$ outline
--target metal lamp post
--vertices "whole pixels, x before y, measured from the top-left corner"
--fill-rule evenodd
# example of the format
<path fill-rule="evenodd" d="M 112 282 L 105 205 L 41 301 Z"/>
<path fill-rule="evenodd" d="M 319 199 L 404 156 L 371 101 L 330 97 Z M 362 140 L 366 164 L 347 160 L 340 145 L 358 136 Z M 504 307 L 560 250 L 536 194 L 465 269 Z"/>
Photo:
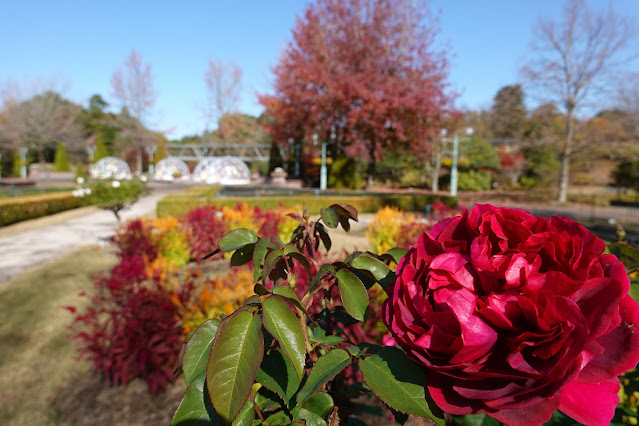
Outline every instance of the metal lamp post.
<path fill-rule="evenodd" d="M 327 145 L 327 141 L 323 140 L 321 148 L 321 155 L 320 178 L 320 185 L 319 189 L 323 191 L 327 189 L 327 170 L 326 161 Z M 313 138 L 313 144 L 316 145 L 318 144 L 318 135 L 314 133 Z"/>
<path fill-rule="evenodd" d="M 457 134 L 454 134 L 452 140 L 453 145 L 452 156 L 451 174 L 450 191 L 450 196 L 457 196 L 458 190 L 458 162 L 459 144 L 460 140 Z M 474 129 L 470 127 L 465 129 L 466 137 L 464 140 L 466 140 L 474 133 Z M 442 137 L 446 136 L 446 130 L 442 130 Z M 447 140 L 443 137 L 444 141 Z"/>

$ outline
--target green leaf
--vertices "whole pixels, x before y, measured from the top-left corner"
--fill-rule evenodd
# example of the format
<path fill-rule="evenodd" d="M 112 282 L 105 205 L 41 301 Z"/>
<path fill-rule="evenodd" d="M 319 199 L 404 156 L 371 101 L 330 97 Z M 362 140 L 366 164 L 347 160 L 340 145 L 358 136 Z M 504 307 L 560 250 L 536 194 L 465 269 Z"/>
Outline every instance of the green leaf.
<path fill-rule="evenodd" d="M 335 349 L 320 357 L 314 365 L 304 385 L 298 394 L 296 398 L 298 405 L 302 403 L 312 395 L 322 386 L 331 380 L 343 369 L 350 364 L 351 360 L 350 355 L 345 350 L 339 349 Z"/>
<path fill-rule="evenodd" d="M 270 291 L 263 285 L 258 283 L 254 285 L 254 293 L 259 296 L 262 296 L 270 294 Z"/>
<path fill-rule="evenodd" d="M 423 370 L 411 360 L 399 349 L 390 347 L 385 347 L 376 354 L 359 360 L 359 367 L 368 386 L 388 405 L 399 411 L 421 417 L 426 417 L 434 421 L 438 424 L 443 425 L 444 421 L 433 414 L 426 398 L 427 393 L 426 389 L 427 377 Z"/>
<path fill-rule="evenodd" d="M 354 318 L 360 321 L 364 321 L 364 317 L 369 303 L 368 294 L 365 287 L 356 275 L 347 269 L 340 269 L 336 274 L 344 308 Z"/>
<path fill-rule="evenodd" d="M 392 283 L 396 281 L 397 278 L 394 272 L 385 264 L 383 262 L 368 255 L 361 255 L 351 261 L 351 265 L 355 268 L 370 272 L 384 290 Z"/>
<path fill-rule="evenodd" d="M 299 379 L 294 367 L 289 358 L 284 355 L 280 348 L 272 351 L 267 355 L 264 358 L 256 376 L 256 381 L 263 385 L 263 386 L 276 393 L 288 404 L 291 399 L 299 387 Z"/>
<path fill-rule="evenodd" d="M 307 409 L 324 419 L 330 414 L 334 406 L 334 402 L 332 398 L 328 393 L 322 392 L 318 392 L 305 401 L 302 407 Z"/>
<path fill-rule="evenodd" d="M 309 287 L 309 293 L 313 293 L 317 287 L 321 279 L 329 275 L 333 275 L 335 273 L 335 269 L 332 265 L 328 264 L 323 264 L 317 273 L 313 278 Z"/>
<path fill-rule="evenodd" d="M 236 250 L 233 254 L 231 258 L 231 262 L 230 262 L 232 266 L 240 266 L 245 264 L 251 261 L 253 257 L 254 250 L 256 246 L 255 242 L 244 246 Z"/>
<path fill-rule="evenodd" d="M 186 346 L 183 361 L 183 368 L 185 380 L 188 385 L 196 376 L 205 371 L 209 356 L 210 350 L 220 323 L 220 319 L 211 319 L 201 324 L 193 333 Z"/>
<path fill-rule="evenodd" d="M 321 240 L 324 245 L 326 252 L 330 251 L 332 244 L 331 240 L 326 229 L 323 224 L 319 223 L 316 223 L 316 232 L 318 233 Z"/>
<path fill-rule="evenodd" d="M 226 234 L 219 240 L 218 245 L 222 252 L 227 252 L 231 251 L 236 250 L 250 244 L 258 242 L 258 236 L 251 230 L 244 228 L 240 228 L 231 231 Z"/>
<path fill-rule="evenodd" d="M 254 296 L 250 296 L 244 303 L 244 305 L 250 305 L 252 306 L 261 305 L 261 299 L 256 295 L 252 295 Z"/>
<path fill-rule="evenodd" d="M 320 209 L 320 214 L 323 221 L 329 228 L 336 228 L 339 222 L 338 214 L 336 209 L 332 206 Z"/>
<path fill-rule="evenodd" d="M 396 247 L 389 250 L 381 256 L 384 258 L 385 257 L 390 257 L 394 262 L 398 264 L 402 257 L 404 257 L 408 251 L 408 249 L 397 247 Z"/>
<path fill-rule="evenodd" d="M 356 258 L 350 263 L 354 268 L 366 270 L 372 273 L 375 278 L 378 282 L 384 279 L 391 271 L 389 267 L 385 264 L 379 260 L 367 255 L 363 254 Z"/>
<path fill-rule="evenodd" d="M 319 416 L 315 413 L 303 407 L 298 407 L 291 412 L 296 420 L 304 420 L 304 423 L 299 423 L 308 426 L 325 426 L 327 425 L 326 421 Z"/>
<path fill-rule="evenodd" d="M 254 403 L 250 399 L 246 401 L 244 407 L 240 411 L 240 412 L 235 419 L 232 424 L 234 426 L 252 426 L 255 416 L 255 412 Z"/>
<path fill-rule="evenodd" d="M 263 322 L 266 329 L 280 344 L 284 353 L 291 361 L 296 371 L 298 378 L 298 385 L 304 374 L 304 368 L 306 357 L 304 338 L 303 331 L 300 323 L 297 317 L 292 313 L 288 304 L 283 300 L 276 296 L 269 296 L 262 302 L 263 312 Z"/>
<path fill-rule="evenodd" d="M 500 426 L 500 422 L 492 417 L 491 417 L 484 413 L 472 415 L 464 415 L 464 426 Z"/>
<path fill-rule="evenodd" d="M 635 284 L 632 284 L 630 287 L 629 293 L 632 298 L 636 301 L 639 302 L 639 285 Z"/>
<path fill-rule="evenodd" d="M 210 403 L 208 392 L 205 386 L 205 375 L 203 373 L 194 378 L 188 387 L 172 420 L 171 426 L 191 426 L 222 425 L 221 422 Z"/>
<path fill-rule="evenodd" d="M 267 252 L 267 248 L 269 244 L 269 240 L 265 238 L 260 238 L 256 244 L 255 248 L 253 252 L 254 270 L 254 281 L 258 281 L 261 277 L 264 264 L 264 260 L 266 256 Z"/>
<path fill-rule="evenodd" d="M 207 367 L 207 385 L 213 405 L 221 420 L 226 424 L 231 423 L 244 405 L 251 390 L 255 376 L 263 357 L 264 345 L 262 330 L 261 318 L 247 311 L 241 311 L 230 315 L 220 325 L 212 347 Z"/>
<path fill-rule="evenodd" d="M 348 232 L 350 230 L 350 226 L 349 219 L 356 221 L 358 221 L 357 214 L 357 210 L 353 206 L 346 204 L 340 203 L 338 204 L 334 204 L 330 207 L 332 207 L 337 211 L 339 223 L 341 224 L 344 230 Z"/>
<path fill-rule="evenodd" d="M 273 288 L 273 294 L 280 296 L 293 305 L 300 309 L 307 317 L 309 316 L 305 308 L 302 304 L 298 297 L 293 288 L 288 285 L 281 285 Z"/>

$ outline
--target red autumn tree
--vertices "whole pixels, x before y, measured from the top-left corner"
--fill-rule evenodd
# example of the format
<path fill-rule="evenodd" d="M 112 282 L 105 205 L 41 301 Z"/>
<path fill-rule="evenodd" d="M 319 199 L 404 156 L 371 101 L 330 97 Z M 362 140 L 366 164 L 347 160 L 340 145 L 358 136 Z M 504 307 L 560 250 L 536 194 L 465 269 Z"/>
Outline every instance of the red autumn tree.
<path fill-rule="evenodd" d="M 448 66 L 445 51 L 436 49 L 434 42 L 438 32 L 436 21 L 425 4 L 408 0 L 319 0 L 307 8 L 303 16 L 298 18 L 293 37 L 275 68 L 274 94 L 259 96 L 273 127 L 275 139 L 283 143 L 292 138 L 298 143 L 312 140 L 312 135 L 317 134 L 320 141 L 329 139 L 332 132 L 337 151 L 369 160 L 369 183 L 375 177 L 375 162 L 381 159 L 384 148 L 390 146 L 415 153 L 425 158 L 430 141 L 439 136 L 442 118 L 452 107 L 453 96 L 447 89 Z M 313 147 L 308 142 L 303 149 L 307 151 Z"/>

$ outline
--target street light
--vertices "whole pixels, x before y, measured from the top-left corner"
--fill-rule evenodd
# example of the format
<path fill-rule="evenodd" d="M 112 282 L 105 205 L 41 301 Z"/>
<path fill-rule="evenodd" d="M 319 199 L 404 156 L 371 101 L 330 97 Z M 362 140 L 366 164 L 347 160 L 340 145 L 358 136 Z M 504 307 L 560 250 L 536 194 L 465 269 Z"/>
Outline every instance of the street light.
<path fill-rule="evenodd" d="M 454 134 L 452 139 L 453 145 L 452 160 L 451 171 L 450 194 L 452 196 L 457 196 L 458 188 L 458 158 L 459 144 L 460 140 L 457 134 Z M 470 127 L 465 128 L 466 137 L 464 141 L 468 139 L 473 133 L 474 129 Z M 445 141 L 446 130 L 444 128 L 441 133 L 442 135 L 442 139 Z"/>
<path fill-rule="evenodd" d="M 320 176 L 320 187 L 319 189 L 323 191 L 327 189 L 327 172 L 326 159 L 327 145 L 327 141 L 323 140 L 322 143 L 321 157 Z M 313 138 L 313 144 L 317 146 L 318 140 L 318 135 L 314 133 Z M 333 139 L 335 137 L 333 129 L 331 132 L 331 138 Z"/>

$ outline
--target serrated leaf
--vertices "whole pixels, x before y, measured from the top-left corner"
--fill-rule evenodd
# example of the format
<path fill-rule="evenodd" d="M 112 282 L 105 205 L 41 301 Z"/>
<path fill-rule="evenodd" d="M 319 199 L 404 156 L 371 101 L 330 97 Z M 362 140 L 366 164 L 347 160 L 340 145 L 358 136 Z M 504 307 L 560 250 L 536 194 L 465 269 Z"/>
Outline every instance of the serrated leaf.
<path fill-rule="evenodd" d="M 268 409 L 276 408 L 280 408 L 285 406 L 278 395 L 265 387 L 261 387 L 256 394 L 254 399 L 256 405 L 261 412 L 263 412 Z"/>
<path fill-rule="evenodd" d="M 256 381 L 277 394 L 288 404 L 291 399 L 299 387 L 299 380 L 294 367 L 289 358 L 284 355 L 281 349 L 271 351 L 264 359 L 256 375 Z"/>
<path fill-rule="evenodd" d="M 222 252 L 227 252 L 231 251 L 236 250 L 249 244 L 256 243 L 258 240 L 258 238 L 254 231 L 244 228 L 239 228 L 231 231 L 226 234 L 219 240 L 218 245 Z"/>
<path fill-rule="evenodd" d="M 252 387 L 257 370 L 262 360 L 264 349 L 261 318 L 247 311 L 241 311 L 230 315 L 219 326 L 217 334 L 212 347 L 207 367 L 207 386 L 214 407 L 218 415 L 225 424 L 230 424 L 245 404 Z"/>
<path fill-rule="evenodd" d="M 312 274 L 309 260 L 306 256 L 298 251 L 293 252 L 287 254 L 287 255 L 290 259 L 294 259 L 303 266 L 309 276 L 313 275 Z"/>
<path fill-rule="evenodd" d="M 298 377 L 298 385 L 303 376 L 306 357 L 304 338 L 303 332 L 298 318 L 292 313 L 288 304 L 280 298 L 276 296 L 269 296 L 262 302 L 263 312 L 263 320 L 264 326 L 269 333 L 279 342 L 284 354 L 290 359 L 294 367 Z"/>
<path fill-rule="evenodd" d="M 328 264 L 323 264 L 319 270 L 313 278 L 309 287 L 309 293 L 313 293 L 317 287 L 320 281 L 325 277 L 334 274 L 335 269 L 332 265 Z"/>
<path fill-rule="evenodd" d="M 320 209 L 320 214 L 324 224 L 330 228 L 336 228 L 339 222 L 338 214 L 336 209 L 332 206 Z"/>
<path fill-rule="evenodd" d="M 254 285 L 254 293 L 259 296 L 262 296 L 270 294 L 270 291 L 263 285 L 258 283 Z"/>
<path fill-rule="evenodd" d="M 345 350 L 339 349 L 334 349 L 320 357 L 314 365 L 304 385 L 297 395 L 296 400 L 298 405 L 302 403 L 312 395 L 322 386 L 331 380 L 343 369 L 350 364 L 351 360 L 350 355 Z"/>
<path fill-rule="evenodd" d="M 298 421 L 302 420 L 305 422 L 298 424 L 303 424 L 307 426 L 326 426 L 327 422 L 315 413 L 303 407 L 298 407 L 292 411 L 295 421 L 291 423 L 296 425 Z"/>
<path fill-rule="evenodd" d="M 386 257 L 390 257 L 394 262 L 398 264 L 402 257 L 404 257 L 408 251 L 408 249 L 397 247 L 396 247 L 389 250 L 381 256 Z"/>
<path fill-rule="evenodd" d="M 244 303 L 244 305 L 251 306 L 261 305 L 261 300 L 258 295 L 254 295 L 247 298 L 247 299 Z"/>
<path fill-rule="evenodd" d="M 334 402 L 332 398 L 328 393 L 322 392 L 318 392 L 305 401 L 302 407 L 309 410 L 324 419 L 330 414 L 334 406 Z"/>
<path fill-rule="evenodd" d="M 246 401 L 244 407 L 240 411 L 240 412 L 235 419 L 232 424 L 234 426 L 251 426 L 255 418 L 255 412 L 254 403 L 250 399 Z"/>
<path fill-rule="evenodd" d="M 365 270 L 371 272 L 375 278 L 375 279 L 379 281 L 384 279 L 391 271 L 389 267 L 385 264 L 379 260 L 367 255 L 363 254 L 352 260 L 351 265 L 356 268 Z"/>
<path fill-rule="evenodd" d="M 343 305 L 347 312 L 354 318 L 360 321 L 364 321 L 364 317 L 369 303 L 368 294 L 363 284 L 356 275 L 347 269 L 341 269 L 335 273 L 338 283 Z"/>
<path fill-rule="evenodd" d="M 298 297 L 293 288 L 288 285 L 281 285 L 273 288 L 273 293 L 284 298 L 284 299 L 298 308 L 308 317 L 309 316 L 305 308 L 302 304 Z"/>
<path fill-rule="evenodd" d="M 426 389 L 427 377 L 423 370 L 411 360 L 399 349 L 390 347 L 385 347 L 376 354 L 360 360 L 359 367 L 366 383 L 386 404 L 399 411 L 421 417 L 427 417 L 440 425 L 444 425 L 443 419 L 436 417 L 433 413 L 426 397 L 427 393 Z"/>
<path fill-rule="evenodd" d="M 187 388 L 178 408 L 171 422 L 171 426 L 221 426 L 222 424 L 210 403 L 208 392 L 205 385 L 205 374 L 202 373 L 192 380 L 190 384 Z"/>
<path fill-rule="evenodd" d="M 240 266 L 245 264 L 251 261 L 253 257 L 254 250 L 256 246 L 255 242 L 239 248 L 235 251 L 231 257 L 231 262 L 230 262 L 232 266 Z"/>
<path fill-rule="evenodd" d="M 316 231 L 319 235 L 320 239 L 324 245 L 326 252 L 330 251 L 332 244 L 330 237 L 323 224 L 319 223 L 316 223 Z"/>
<path fill-rule="evenodd" d="M 349 219 L 356 221 L 358 221 L 357 214 L 357 210 L 353 206 L 346 204 L 340 203 L 338 204 L 334 204 L 330 207 L 334 207 L 337 212 L 338 218 L 339 223 L 341 224 L 343 229 L 348 232 L 350 230 L 350 226 Z"/>
<path fill-rule="evenodd" d="M 264 263 L 265 258 L 267 253 L 267 248 L 269 244 L 269 240 L 265 238 L 260 238 L 256 244 L 255 248 L 253 252 L 254 271 L 254 281 L 258 281 L 262 274 Z"/>
<path fill-rule="evenodd" d="M 187 384 L 191 382 L 194 378 L 203 372 L 205 372 L 212 344 L 214 340 L 220 323 L 220 319 L 211 319 L 201 324 L 193 333 L 186 346 L 183 361 L 183 365 L 184 377 Z"/>

